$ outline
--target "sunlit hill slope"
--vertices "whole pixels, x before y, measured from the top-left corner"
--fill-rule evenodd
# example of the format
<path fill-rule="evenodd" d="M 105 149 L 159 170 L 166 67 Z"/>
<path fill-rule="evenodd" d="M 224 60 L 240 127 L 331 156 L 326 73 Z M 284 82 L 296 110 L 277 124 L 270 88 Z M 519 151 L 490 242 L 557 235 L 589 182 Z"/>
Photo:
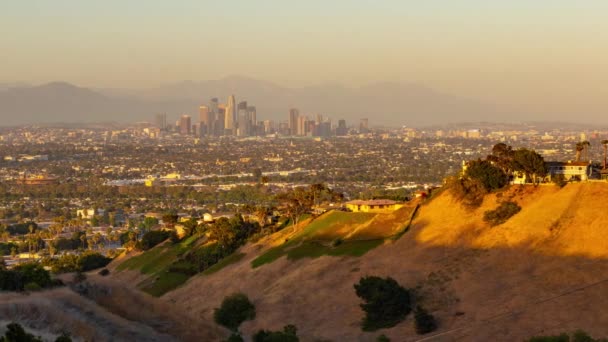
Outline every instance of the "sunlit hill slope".
<path fill-rule="evenodd" d="M 385 334 L 394 341 L 436 340 L 517 341 L 536 335 L 583 329 L 597 337 L 608 337 L 608 298 L 604 295 L 608 289 L 608 215 L 604 207 L 608 193 L 608 183 L 573 183 L 561 188 L 554 185 L 532 186 L 514 186 L 501 192 L 487 195 L 479 209 L 467 208 L 453 198 L 448 190 L 423 203 L 410 223 L 416 204 L 389 215 L 355 215 L 347 213 L 329 213 L 295 227 L 289 227 L 256 243 L 241 248 L 238 258 L 209 274 L 195 275 L 182 285 L 160 297 L 202 321 L 212 321 L 212 313 L 224 297 L 234 292 L 244 292 L 252 299 L 258 312 L 256 319 L 242 324 L 241 329 L 246 337 L 261 329 L 278 329 L 287 324 L 295 324 L 303 341 L 329 340 L 336 341 L 375 341 L 378 335 Z M 439 329 L 432 334 L 421 336 L 415 334 L 411 316 L 395 327 L 371 333 L 361 331 L 360 324 L 363 314 L 352 286 L 364 275 L 391 276 L 404 286 L 415 289 L 418 300 L 439 319 Z M 484 212 L 496 208 L 500 201 L 515 201 L 522 209 L 505 223 L 492 227 L 482 219 Z M 123 271 L 114 276 L 120 280 L 139 277 L 137 271 Z"/>

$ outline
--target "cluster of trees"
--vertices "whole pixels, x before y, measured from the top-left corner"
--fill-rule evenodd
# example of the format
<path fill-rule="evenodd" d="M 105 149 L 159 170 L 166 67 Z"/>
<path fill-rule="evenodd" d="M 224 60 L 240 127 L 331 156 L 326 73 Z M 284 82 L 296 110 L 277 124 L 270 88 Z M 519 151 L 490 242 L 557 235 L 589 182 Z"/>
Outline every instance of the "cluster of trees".
<path fill-rule="evenodd" d="M 522 176 L 528 181 L 536 183 L 547 175 L 547 168 L 542 156 L 535 151 L 524 148 L 513 150 L 512 147 L 500 142 L 494 146 L 490 155 L 485 159 L 474 160 L 467 163 L 465 172 L 459 178 L 453 178 L 450 182 L 450 188 L 452 188 L 455 196 L 469 206 L 477 206 L 481 204 L 484 195 L 490 192 L 504 188 L 515 175 Z"/>
<path fill-rule="evenodd" d="M 354 285 L 356 293 L 364 302 L 360 306 L 366 314 L 362 323 L 362 329 L 365 331 L 375 331 L 380 329 L 393 327 L 404 320 L 412 310 L 413 297 L 408 289 L 401 286 L 392 277 L 382 278 L 373 276 L 362 277 L 358 283 Z M 435 318 L 418 305 L 415 310 L 414 325 L 418 334 L 425 334 L 436 330 L 437 326 Z"/>
<path fill-rule="evenodd" d="M 559 335 L 543 336 L 536 336 L 529 339 L 525 342 L 608 342 L 608 339 L 604 338 L 596 339 L 590 336 L 589 334 L 582 330 L 578 330 L 570 334 L 564 333 Z"/>
<path fill-rule="evenodd" d="M 254 305 L 244 293 L 235 293 L 223 299 L 220 308 L 214 309 L 214 322 L 225 327 L 232 331 L 232 335 L 228 338 L 227 342 L 240 342 L 244 341 L 238 329 L 243 322 L 255 319 L 256 315 L 256 310 Z M 298 342 L 297 329 L 294 325 L 286 325 L 282 331 L 271 331 L 263 329 L 254 334 L 252 338 L 253 342 Z"/>
<path fill-rule="evenodd" d="M 72 254 L 65 254 L 57 258 L 49 258 L 43 259 L 42 264 L 51 267 L 51 271 L 56 274 L 74 272 L 85 272 L 104 267 L 110 263 L 112 259 L 101 254 L 90 251 L 88 251 L 78 255 Z"/>
<path fill-rule="evenodd" d="M 506 201 L 501 203 L 497 208 L 493 210 L 489 210 L 484 213 L 483 220 L 488 223 L 492 226 L 496 226 L 505 222 L 511 217 L 519 212 L 521 208 L 517 203 L 510 201 Z"/>
<path fill-rule="evenodd" d="M 0 342 L 43 342 L 42 338 L 34 335 L 25 331 L 25 329 L 19 324 L 14 322 L 10 323 L 6 326 L 6 331 L 4 335 L 0 337 Z M 55 339 L 55 342 L 71 342 L 72 340 L 68 333 L 63 333 Z"/>
<path fill-rule="evenodd" d="M 15 266 L 12 270 L 0 269 L 0 290 L 7 291 L 13 291 L 36 290 L 51 287 L 60 284 L 51 279 L 49 272 L 44 269 L 42 265 L 35 263 L 28 263 Z"/>
<path fill-rule="evenodd" d="M 297 224 L 301 216 L 311 211 L 311 208 L 325 201 L 341 201 L 343 198 L 343 194 L 335 192 L 324 184 L 318 183 L 305 187 L 297 187 L 286 192 L 277 195 L 277 199 L 281 204 L 285 212 L 290 218 L 294 224 Z"/>
<path fill-rule="evenodd" d="M 253 222 L 245 221 L 240 214 L 236 214 L 233 218 L 229 219 L 225 218 L 220 218 L 213 224 L 206 227 L 209 233 L 209 239 L 215 242 L 192 251 L 183 257 L 184 259 L 193 265 L 196 271 L 201 272 L 214 265 L 224 258 L 235 252 L 240 247 L 245 244 L 250 237 L 259 232 L 261 228 L 258 222 Z"/>

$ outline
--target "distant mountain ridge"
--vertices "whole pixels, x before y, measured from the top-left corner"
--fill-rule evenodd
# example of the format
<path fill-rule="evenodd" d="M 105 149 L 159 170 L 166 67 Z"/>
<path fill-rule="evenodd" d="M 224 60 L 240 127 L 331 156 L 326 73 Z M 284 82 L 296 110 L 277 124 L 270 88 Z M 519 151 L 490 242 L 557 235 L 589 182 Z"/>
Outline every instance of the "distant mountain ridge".
<path fill-rule="evenodd" d="M 182 114 L 190 114 L 196 119 L 199 105 L 207 103 L 210 98 L 218 97 L 222 103 L 233 93 L 238 101 L 245 101 L 257 107 L 258 119 L 286 120 L 289 108 L 294 107 L 300 109 L 301 114 L 320 114 L 335 121 L 345 119 L 351 124 L 357 124 L 361 118 L 369 118 L 371 125 L 424 125 L 463 121 L 481 121 L 492 115 L 502 115 L 501 110 L 483 103 L 442 93 L 420 85 L 389 82 L 375 83 L 356 88 L 331 83 L 297 88 L 283 87 L 271 82 L 239 76 L 230 76 L 219 80 L 197 81 L 187 81 L 146 89 L 89 89 L 63 82 L 54 82 L 37 86 L 20 85 L 13 87 L 9 85 L 0 88 L 0 126 L 34 123 L 115 121 L 120 122 L 151 121 L 155 113 L 168 113 L 170 120 Z"/>

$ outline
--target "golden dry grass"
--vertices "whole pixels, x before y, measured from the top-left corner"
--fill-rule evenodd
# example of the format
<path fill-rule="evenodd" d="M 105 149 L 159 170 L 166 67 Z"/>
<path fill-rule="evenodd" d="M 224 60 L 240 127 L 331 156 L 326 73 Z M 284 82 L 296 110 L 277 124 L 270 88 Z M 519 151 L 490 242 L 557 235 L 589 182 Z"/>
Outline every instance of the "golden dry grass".
<path fill-rule="evenodd" d="M 215 274 L 193 278 L 184 286 L 166 295 L 164 299 L 195 315 L 201 320 L 211 321 L 213 311 L 225 296 L 235 292 L 243 292 L 249 295 L 258 310 L 256 320 L 242 324 L 242 330 L 248 337 L 259 329 L 279 329 L 286 324 L 296 324 L 303 341 L 325 339 L 335 341 L 374 341 L 382 332 L 395 341 L 415 341 L 421 338 L 414 333 L 411 317 L 397 327 L 374 333 L 362 333 L 359 323 L 363 316 L 352 285 L 365 275 L 391 276 L 405 286 L 417 289 L 421 303 L 435 314 L 440 322 L 439 335 L 429 338 L 434 341 L 517 341 L 538 334 L 562 332 L 581 328 L 596 336 L 608 336 L 608 298 L 602 294 L 608 290 L 608 244 L 605 239 L 608 228 L 608 215 L 603 209 L 602 199 L 608 195 L 608 184 L 601 183 L 569 184 L 563 190 L 554 186 L 514 187 L 500 195 L 489 195 L 480 208 L 472 211 L 455 202 L 447 191 L 422 207 L 412 225 L 410 232 L 395 242 L 376 248 L 360 258 L 324 257 L 291 261 L 284 258 L 255 269 L 250 268 L 251 260 L 267 247 L 266 243 L 244 247 L 245 258 Z M 482 221 L 483 211 L 495 208 L 499 200 L 512 199 L 522 205 L 522 210 L 501 226 L 491 227 Z M 284 240 L 284 234 L 275 239 Z"/>

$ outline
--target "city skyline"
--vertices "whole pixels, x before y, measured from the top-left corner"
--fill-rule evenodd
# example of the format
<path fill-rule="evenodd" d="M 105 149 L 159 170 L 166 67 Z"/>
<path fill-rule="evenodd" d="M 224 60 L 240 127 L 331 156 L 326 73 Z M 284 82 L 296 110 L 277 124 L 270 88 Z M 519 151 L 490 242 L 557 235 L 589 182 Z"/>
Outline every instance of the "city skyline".
<path fill-rule="evenodd" d="M 556 117 L 577 119 L 580 114 L 599 120 L 608 104 L 603 85 L 608 77 L 608 66 L 604 57 L 608 44 L 605 33 L 608 28 L 602 14 L 608 10 L 608 3 L 600 1 L 534 1 L 489 2 L 467 0 L 451 3 L 439 1 L 416 2 L 412 1 L 336 1 L 329 3 L 314 1 L 303 3 L 229 1 L 220 3 L 208 1 L 182 1 L 178 4 L 156 1 L 120 3 L 102 2 L 83 3 L 71 0 L 51 2 L 27 1 L 0 4 L 1 29 L 12 34 L 2 35 L 4 69 L 0 83 L 23 82 L 37 84 L 60 80 L 92 88 L 146 88 L 188 80 L 218 79 L 236 74 L 269 80 L 282 86 L 299 87 L 328 83 L 336 83 L 354 87 L 376 82 L 395 82 L 421 84 L 456 96 L 473 99 L 544 121 Z"/>

